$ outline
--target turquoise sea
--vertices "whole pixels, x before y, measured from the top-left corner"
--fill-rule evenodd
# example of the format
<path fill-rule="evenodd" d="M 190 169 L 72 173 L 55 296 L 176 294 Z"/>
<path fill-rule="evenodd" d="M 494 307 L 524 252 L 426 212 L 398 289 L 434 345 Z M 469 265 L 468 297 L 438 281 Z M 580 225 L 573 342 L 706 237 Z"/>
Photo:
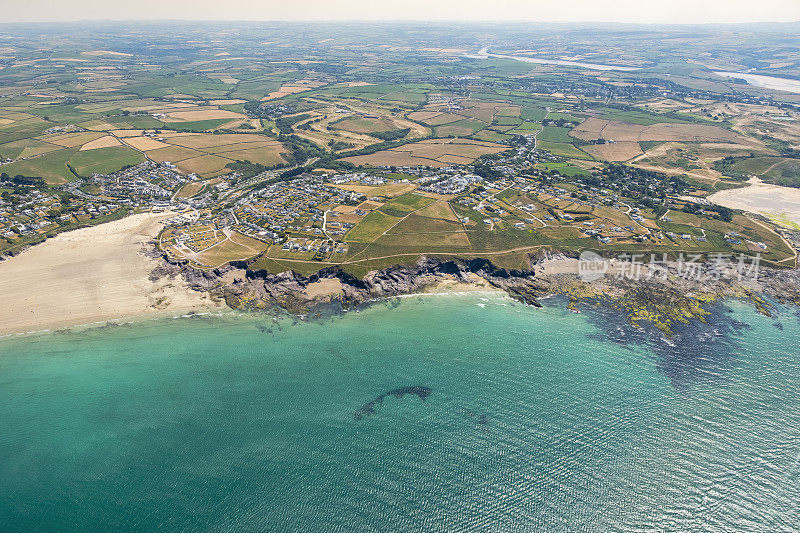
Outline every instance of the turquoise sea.
<path fill-rule="evenodd" d="M 638 332 L 617 316 L 597 312 L 569 313 L 557 299 L 536 310 L 495 294 L 403 298 L 342 315 L 306 321 L 237 315 L 151 320 L 131 325 L 0 339 L 0 531 L 125 531 L 129 530 L 250 531 L 771 531 L 800 530 L 800 317 L 788 307 L 771 319 L 736 301 L 717 306 L 708 323 L 688 326 L 669 342 L 654 334 Z M 430 395 L 387 396 L 369 415 L 354 416 L 365 404 L 399 387 L 424 387 Z"/>

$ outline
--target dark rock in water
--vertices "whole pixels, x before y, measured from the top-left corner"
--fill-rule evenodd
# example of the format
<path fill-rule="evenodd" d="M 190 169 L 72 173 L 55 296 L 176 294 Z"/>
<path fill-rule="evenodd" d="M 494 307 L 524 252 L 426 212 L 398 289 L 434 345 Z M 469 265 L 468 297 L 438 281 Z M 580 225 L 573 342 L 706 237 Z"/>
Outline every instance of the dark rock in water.
<path fill-rule="evenodd" d="M 475 412 L 467 409 L 463 409 L 458 412 L 473 419 L 477 418 L 477 423 L 480 425 L 484 425 L 488 424 L 488 415 L 485 413 L 479 415 Z"/>
<path fill-rule="evenodd" d="M 264 324 L 256 324 L 255 326 L 258 331 L 262 333 L 267 333 L 272 335 L 273 331 L 271 327 Z"/>
<path fill-rule="evenodd" d="M 371 401 L 365 404 L 355 412 L 354 417 L 358 421 L 364 416 L 375 413 L 375 407 L 383 402 L 386 397 L 393 396 L 397 398 L 401 398 L 406 395 L 417 395 L 421 400 L 425 400 L 433 392 L 430 388 L 422 386 L 405 386 L 387 392 L 377 397 Z"/>
<path fill-rule="evenodd" d="M 782 331 L 784 330 L 784 327 L 782 323 L 778 322 L 777 322 L 773 324 L 776 328 Z"/>
<path fill-rule="evenodd" d="M 586 315 L 599 331 L 588 336 L 604 341 L 609 341 L 635 351 L 641 346 L 647 346 L 654 353 L 657 367 L 670 381 L 674 388 L 682 394 L 689 394 L 697 384 L 710 382 L 724 378 L 725 374 L 735 367 L 738 356 L 740 335 L 751 326 L 730 316 L 727 305 L 713 304 L 707 307 L 710 313 L 703 321 L 695 320 L 676 326 L 673 336 L 667 337 L 655 327 L 646 323 L 636 328 L 623 314 L 603 308 L 587 308 Z"/>

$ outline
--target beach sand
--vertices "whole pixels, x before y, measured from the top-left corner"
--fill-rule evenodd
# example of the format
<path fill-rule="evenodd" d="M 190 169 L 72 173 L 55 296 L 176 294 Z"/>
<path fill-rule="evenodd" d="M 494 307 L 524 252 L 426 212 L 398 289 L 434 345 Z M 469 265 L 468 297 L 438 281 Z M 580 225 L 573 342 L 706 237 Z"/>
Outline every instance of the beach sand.
<path fill-rule="evenodd" d="M 473 273 L 468 273 L 469 283 L 458 282 L 454 277 L 449 276 L 445 276 L 445 279 L 426 289 L 423 293 L 428 294 L 463 293 L 470 292 L 503 292 L 502 290 L 492 286 L 483 278 Z"/>
<path fill-rule="evenodd" d="M 189 290 L 180 277 L 152 282 L 147 278 L 159 261 L 143 255 L 147 244 L 159 231 L 161 224 L 171 213 L 145 213 L 130 216 L 120 220 L 64 233 L 31 248 L 18 256 L 0 262 L 0 292 L 4 304 L 0 308 L 0 334 L 35 331 L 145 315 L 205 310 L 219 307 L 204 294 Z"/>
<path fill-rule="evenodd" d="M 800 189 L 763 183 L 759 178 L 751 178 L 748 182 L 749 186 L 743 188 L 723 190 L 708 197 L 710 201 L 726 207 L 743 210 L 767 216 L 777 223 L 787 227 L 800 228 Z"/>

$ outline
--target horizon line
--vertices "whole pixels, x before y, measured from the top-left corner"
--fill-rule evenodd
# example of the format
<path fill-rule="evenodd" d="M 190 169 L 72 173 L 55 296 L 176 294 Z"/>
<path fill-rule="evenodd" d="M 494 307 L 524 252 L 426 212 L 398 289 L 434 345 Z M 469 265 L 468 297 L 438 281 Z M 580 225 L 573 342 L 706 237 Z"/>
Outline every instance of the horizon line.
<path fill-rule="evenodd" d="M 741 26 L 771 24 L 782 25 L 799 24 L 800 20 L 781 20 L 729 21 L 677 22 L 660 21 L 654 22 L 597 20 L 548 20 L 492 19 L 488 20 L 466 19 L 288 19 L 225 19 L 205 18 L 201 19 L 161 18 L 100 18 L 96 19 L 40 20 L 16 20 L 0 22 L 0 26 L 26 24 L 62 24 L 81 23 L 144 22 L 229 23 L 306 23 L 317 24 L 362 23 L 378 24 L 385 23 L 421 23 L 478 24 L 495 24 L 499 23 L 522 24 L 579 25 L 583 24 L 596 25 L 657 26 Z"/>

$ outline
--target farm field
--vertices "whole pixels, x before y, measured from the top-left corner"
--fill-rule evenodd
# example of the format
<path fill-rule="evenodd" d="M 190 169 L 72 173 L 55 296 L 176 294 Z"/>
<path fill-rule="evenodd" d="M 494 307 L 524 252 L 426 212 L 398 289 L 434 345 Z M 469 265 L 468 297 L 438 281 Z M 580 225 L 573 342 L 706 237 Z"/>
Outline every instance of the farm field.
<path fill-rule="evenodd" d="M 714 142 L 726 142 L 757 146 L 761 144 L 750 138 L 745 137 L 740 134 L 711 125 L 674 123 L 658 123 L 650 125 L 644 125 L 594 118 L 589 118 L 571 130 L 570 135 L 576 138 L 586 140 L 604 139 L 618 142 L 665 141 Z"/>
<path fill-rule="evenodd" d="M 626 142 L 607 143 L 598 145 L 584 146 L 581 149 L 597 159 L 608 161 L 627 161 L 643 153 L 638 142 Z"/>
<path fill-rule="evenodd" d="M 172 127 L 198 132 L 224 124 L 235 129 L 247 122 L 245 115 L 215 106 L 134 98 L 106 105 L 92 104 L 45 106 L 36 101 L 19 102 L 28 113 L 0 111 L 0 156 L 12 160 L 2 167 L 4 171 L 24 175 L 41 177 L 51 184 L 63 183 L 76 178 L 70 167 L 80 175 L 114 172 L 124 166 L 141 162 L 150 152 L 182 145 L 174 143 Z M 208 140 L 192 152 L 172 151 L 168 159 L 163 152 L 155 154 L 154 160 L 181 163 L 180 169 L 187 172 L 199 171 L 208 176 L 219 174 L 230 161 L 245 160 L 269 166 L 286 163 L 281 154 L 286 153 L 278 141 L 248 133 L 242 138 L 231 132 L 231 136 Z M 66 132 L 48 133 L 42 117 L 51 121 L 68 120 L 73 122 Z M 217 147 L 219 152 L 230 151 L 229 155 L 210 157 L 202 148 Z M 225 151 L 226 145 L 238 143 L 242 144 Z M 157 128 L 159 135 L 152 135 Z M 148 130 L 151 136 L 143 135 Z"/>
<path fill-rule="evenodd" d="M 168 161 L 176 165 L 179 170 L 188 173 L 195 173 L 204 177 L 212 177 L 224 172 L 229 163 L 242 160 L 269 166 L 286 163 L 283 155 L 287 152 L 281 143 L 257 134 L 213 134 L 197 133 L 186 135 L 166 135 L 155 138 L 143 137 L 127 137 L 120 139 L 123 143 L 143 151 L 146 156 L 158 162 Z"/>
<path fill-rule="evenodd" d="M 577 148 L 573 144 L 543 141 L 538 143 L 540 149 L 545 150 L 555 155 L 567 158 L 584 159 L 591 159 L 591 156 L 582 150 Z"/>
<path fill-rule="evenodd" d="M 188 173 L 194 172 L 206 177 L 212 177 L 224 171 L 227 164 L 239 160 L 249 161 L 269 166 L 287 163 L 283 156 L 288 152 L 280 142 L 255 134 L 205 134 L 145 136 L 129 134 L 126 129 L 124 137 L 91 132 L 53 136 L 43 136 L 30 142 L 14 141 L 0 146 L 0 153 L 18 160 L 2 166 L 4 172 L 29 176 L 38 175 L 53 184 L 63 183 L 77 178 L 70 167 L 79 175 L 87 176 L 93 173 L 111 173 L 123 167 L 144 161 L 146 157 L 158 162 L 168 161 L 174 163 L 182 171 Z"/>
<path fill-rule="evenodd" d="M 345 242 L 372 242 L 402 219 L 399 217 L 386 214 L 381 211 L 373 211 L 366 216 L 361 222 L 347 233 L 345 237 Z"/>
<path fill-rule="evenodd" d="M 343 159 L 357 165 L 388 166 L 403 166 L 422 165 L 436 167 L 445 167 L 452 163 L 467 164 L 484 154 L 497 153 L 508 148 L 491 142 L 455 138 L 457 139 L 430 139 L 404 145 L 393 149 L 380 151 L 370 155 L 347 157 Z"/>
<path fill-rule="evenodd" d="M 369 117 L 350 117 L 342 120 L 332 122 L 330 126 L 335 129 L 364 134 L 379 133 L 389 131 L 396 129 L 393 122 L 387 118 Z"/>
<path fill-rule="evenodd" d="M 34 155 L 23 160 L 3 165 L 0 169 L 10 175 L 34 176 L 43 178 L 47 183 L 58 184 L 73 180 L 80 176 L 87 176 L 93 173 L 106 173 L 115 171 L 124 166 L 136 164 L 144 161 L 144 157 L 136 151 L 124 146 L 115 146 L 94 148 L 87 150 L 82 150 L 77 146 L 62 148 Z"/>
<path fill-rule="evenodd" d="M 326 84 L 313 80 L 298 80 L 293 82 L 284 84 L 278 89 L 264 96 L 262 100 L 270 100 L 279 99 L 287 96 L 317 88 Z"/>

